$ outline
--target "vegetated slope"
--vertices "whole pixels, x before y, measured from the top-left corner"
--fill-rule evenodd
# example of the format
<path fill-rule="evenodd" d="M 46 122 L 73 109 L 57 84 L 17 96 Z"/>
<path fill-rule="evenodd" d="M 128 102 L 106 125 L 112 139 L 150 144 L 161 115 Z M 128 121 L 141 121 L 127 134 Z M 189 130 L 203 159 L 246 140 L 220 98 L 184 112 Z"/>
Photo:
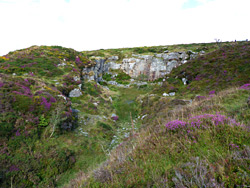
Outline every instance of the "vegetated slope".
<path fill-rule="evenodd" d="M 119 88 L 110 86 L 110 90 L 104 89 L 95 82 L 88 82 L 82 79 L 82 69 L 88 67 L 92 66 L 95 62 L 89 60 L 83 54 L 72 49 L 65 48 L 58 46 L 34 46 L 29 48 L 12 52 L 0 58 L 0 153 L 0 187 L 10 187 L 11 185 L 17 187 L 56 187 L 64 184 L 77 175 L 77 173 L 87 172 L 106 159 L 107 153 L 122 140 L 130 128 L 127 123 L 130 119 L 130 113 L 122 113 L 128 109 L 134 118 L 139 112 L 136 96 L 146 91 L 133 88 L 123 90 Z M 80 88 L 82 93 L 81 97 L 69 98 L 69 92 L 76 88 Z M 118 114 L 118 116 L 110 117 L 114 113 Z M 122 95 L 127 92 L 129 95 Z"/>
<path fill-rule="evenodd" d="M 90 178 L 80 178 L 75 181 L 71 185 L 86 187 L 226 187 L 249 186 L 250 178 L 250 108 L 249 104 L 250 96 L 250 82 L 249 78 L 250 72 L 250 46 L 248 42 L 243 44 L 226 46 L 216 51 L 210 53 L 175 69 L 169 76 L 161 88 L 156 89 L 151 93 L 159 93 L 175 91 L 176 97 L 171 99 L 157 96 L 144 98 L 142 106 L 142 113 L 147 114 L 144 120 L 144 129 L 130 137 L 128 141 L 123 143 L 112 152 L 110 159 L 99 168 L 91 174 Z M 182 78 L 187 78 L 190 83 L 186 86 L 181 82 Z M 180 99 L 190 99 L 190 96 L 193 100 L 192 104 L 185 105 L 186 101 Z"/>
<path fill-rule="evenodd" d="M 240 44 L 229 44 L 205 55 L 197 58 L 181 66 L 174 69 L 168 77 L 169 77 L 161 89 L 171 90 L 175 90 L 182 95 L 190 93 L 195 94 L 205 94 L 213 90 L 216 92 L 222 89 L 235 85 L 239 86 L 244 84 L 250 82 L 249 74 L 250 70 L 250 42 L 244 42 Z M 189 84 L 185 87 L 179 87 L 184 84 L 182 84 L 182 78 L 186 78 Z M 177 91 L 180 90 L 180 92 Z"/>
<path fill-rule="evenodd" d="M 73 149 L 64 145 L 66 140 L 62 135 L 69 135 L 74 128 L 77 127 L 77 117 L 71 107 L 71 101 L 68 97 L 69 91 L 80 84 L 82 80 L 74 80 L 75 76 L 80 76 L 80 70 L 89 63 L 87 59 L 82 57 L 80 53 L 70 49 L 55 46 L 51 47 L 42 46 L 40 47 L 35 46 L 27 49 L 11 52 L 7 55 L 0 58 L 0 159 L 0 187 L 9 187 L 12 185 L 16 187 L 47 186 L 54 187 L 58 175 L 72 168 L 75 163 L 77 154 Z M 77 55 L 81 60 L 81 64 L 75 61 Z"/>
<path fill-rule="evenodd" d="M 130 48 L 110 49 L 103 49 L 91 51 L 83 51 L 82 53 L 88 57 L 90 58 L 92 56 L 102 57 L 115 56 L 113 55 L 119 56 L 119 59 L 122 59 L 126 57 L 131 57 L 133 53 L 134 54 L 146 54 L 163 53 L 167 51 L 175 52 L 186 51 L 190 50 L 194 52 L 198 52 L 203 51 L 209 52 L 213 51 L 217 49 L 221 46 L 225 46 L 226 45 L 231 44 L 231 42 L 225 42 L 221 43 L 204 43 L 184 44 L 171 45 L 161 46 L 150 46 L 138 47 Z"/>
<path fill-rule="evenodd" d="M 134 137 L 139 134 L 135 132 L 142 126 L 146 127 L 159 125 L 157 129 L 165 129 L 163 124 L 166 123 L 167 115 L 172 113 L 176 106 L 183 106 L 186 102 L 177 98 L 187 99 L 194 98 L 196 94 L 203 94 L 204 85 L 197 80 L 188 78 L 190 84 L 186 86 L 181 82 L 182 72 L 173 73 L 167 81 L 163 82 L 163 86 L 151 85 L 140 87 L 136 86 L 126 89 L 108 85 L 110 90 L 105 89 L 100 85 L 93 82 L 85 82 L 82 78 L 82 69 L 96 64 L 88 58 L 97 52 L 79 52 L 58 46 L 34 46 L 29 48 L 12 52 L 0 58 L 0 160 L 0 183 L 1 187 L 52 187 L 62 186 L 68 182 L 73 184 L 81 182 L 81 177 L 86 174 L 109 157 L 109 153 L 119 153 L 118 157 L 114 155 L 121 163 L 126 157 L 127 153 L 134 153 L 133 149 L 138 143 Z M 248 111 L 241 110 L 248 94 L 246 89 L 240 97 L 225 98 L 229 101 L 233 98 L 234 102 L 231 106 L 227 100 L 224 106 L 231 110 L 221 111 L 232 117 L 237 112 L 238 120 L 248 124 Z M 161 53 L 167 48 L 163 47 L 141 47 L 143 48 L 108 50 L 99 50 L 105 52 L 104 56 L 120 54 L 124 56 L 134 53 Z M 123 186 L 110 181 L 109 170 L 102 172 L 96 170 L 94 181 L 98 180 L 95 185 L 90 183 L 89 186 Z M 198 51 L 202 50 L 211 51 L 218 48 L 218 44 L 195 44 L 193 45 L 178 45 L 176 51 L 187 49 Z M 140 147 L 148 139 L 152 137 L 151 131 L 146 131 L 139 135 Z M 75 88 L 82 89 L 82 96 L 70 99 L 69 92 Z M 162 92 L 176 91 L 176 100 L 170 97 L 162 98 Z M 196 83 L 201 86 L 195 92 L 187 90 L 188 86 Z M 238 83 L 236 78 L 232 82 L 238 84 L 248 83 L 248 79 L 245 75 Z M 127 75 L 120 74 L 119 81 L 123 82 Z M 150 153 L 146 144 L 144 152 L 145 156 Z M 168 50 L 175 51 L 175 47 L 168 45 Z M 208 91 L 218 91 L 223 88 L 217 87 Z M 111 150 L 123 141 L 119 149 Z M 224 43 L 220 46 L 226 46 L 231 44 Z M 234 49 L 240 51 L 238 45 Z M 154 95 L 146 95 L 151 91 Z M 118 170 L 111 174 L 124 171 Z M 98 184 L 99 181 L 107 184 Z M 157 131 L 153 127 L 152 132 Z M 142 180 L 138 175 L 138 181 Z M 129 165 L 125 167 L 130 169 Z"/>
<path fill-rule="evenodd" d="M 241 90 L 233 89 L 220 93 L 209 100 L 203 100 L 181 110 L 172 111 L 172 115 L 163 120 L 159 116 L 159 122 L 165 122 L 154 126 L 136 136 L 131 144 L 126 144 L 122 145 L 114 151 L 109 162 L 92 174 L 91 178 L 81 183 L 82 187 L 185 187 L 222 187 L 249 186 L 249 176 L 250 172 L 249 165 L 250 154 L 249 129 L 249 108 L 245 103 L 250 94 L 249 90 Z M 230 115 L 233 109 L 241 112 L 234 120 Z M 242 117 L 246 118 L 244 126 L 239 119 Z M 230 106 L 227 105 L 230 100 Z"/>

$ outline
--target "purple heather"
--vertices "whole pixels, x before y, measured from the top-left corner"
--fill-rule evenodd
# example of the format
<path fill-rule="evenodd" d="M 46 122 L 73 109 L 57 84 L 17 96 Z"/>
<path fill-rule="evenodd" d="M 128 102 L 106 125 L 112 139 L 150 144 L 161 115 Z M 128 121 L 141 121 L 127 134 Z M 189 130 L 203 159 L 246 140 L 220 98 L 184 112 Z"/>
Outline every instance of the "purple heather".
<path fill-rule="evenodd" d="M 235 126 L 242 126 L 242 124 L 238 123 L 233 119 L 229 117 L 227 117 L 218 113 L 216 114 L 206 114 L 195 116 L 192 117 L 186 120 L 187 121 L 175 120 L 171 121 L 166 124 L 166 128 L 169 130 L 175 130 L 183 128 L 203 128 L 207 128 L 207 124 L 209 123 L 216 126 L 223 125 L 228 124 L 226 125 Z M 188 131 L 189 133 L 189 130 Z"/>
<path fill-rule="evenodd" d="M 241 86 L 240 89 L 249 90 L 250 90 L 250 84 L 245 84 Z"/>
<path fill-rule="evenodd" d="M 215 93 L 214 89 L 213 91 L 210 91 L 209 94 L 210 95 L 216 94 Z"/>
<path fill-rule="evenodd" d="M 47 102 L 46 98 L 42 97 L 42 101 L 41 104 L 45 106 L 44 107 L 48 110 L 50 109 L 51 105 L 51 103 L 49 102 Z"/>
<path fill-rule="evenodd" d="M 9 168 L 10 173 L 11 172 L 18 171 L 20 170 L 17 166 L 13 165 Z"/>

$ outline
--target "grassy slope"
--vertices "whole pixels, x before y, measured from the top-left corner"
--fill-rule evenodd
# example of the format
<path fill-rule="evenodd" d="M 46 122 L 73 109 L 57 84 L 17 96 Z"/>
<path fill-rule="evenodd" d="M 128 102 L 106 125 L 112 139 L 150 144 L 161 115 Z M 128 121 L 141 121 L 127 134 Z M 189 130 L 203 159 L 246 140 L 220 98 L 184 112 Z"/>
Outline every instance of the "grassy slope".
<path fill-rule="evenodd" d="M 160 53 L 164 53 L 164 51 L 168 50 L 172 52 L 185 51 L 191 50 L 195 52 L 199 52 L 203 50 L 207 52 L 210 52 L 215 50 L 219 48 L 219 46 L 224 46 L 230 44 L 232 44 L 228 42 L 224 42 L 226 43 L 215 44 L 217 43 L 208 43 L 188 44 L 181 44 L 173 45 L 159 46 L 155 46 L 130 48 L 110 49 L 103 49 L 92 51 L 83 51 L 82 53 L 88 57 L 94 56 L 99 57 L 104 57 L 115 56 L 113 55 L 119 56 L 119 59 L 122 59 L 126 57 L 131 57 L 133 53 L 134 54 L 149 54 Z"/>
<path fill-rule="evenodd" d="M 220 49 L 207 55 L 190 62 L 174 70 L 162 87 L 156 89 L 151 93 L 158 93 L 176 91 L 177 95 L 174 100 L 163 98 L 158 96 L 145 98 L 142 107 L 143 114 L 148 114 L 143 123 L 145 128 L 133 137 L 128 138 L 130 139 L 129 145 L 126 141 L 112 153 L 109 161 L 97 170 L 86 180 L 79 179 L 74 183 L 86 187 L 181 187 L 185 186 L 190 187 L 200 187 L 204 186 L 217 187 L 249 186 L 250 178 L 250 144 L 249 140 L 250 136 L 249 130 L 250 124 L 250 109 L 246 102 L 250 95 L 249 90 L 239 89 L 235 88 L 229 89 L 233 86 L 240 86 L 249 82 L 249 64 L 250 55 L 249 42 L 237 45 L 227 45 Z M 190 124 L 186 127 L 173 130 L 168 130 L 164 125 L 175 120 L 183 121 Z M 207 128 L 189 128 L 193 118 L 205 114 L 211 114 L 212 118 L 207 117 L 198 120 Z M 182 103 L 178 102 L 177 98 L 186 99 L 191 98 L 195 100 L 192 104 L 184 107 Z M 183 86 L 181 78 L 187 76 L 189 81 L 189 86 Z M 220 113 L 226 120 L 218 120 L 221 121 L 217 126 L 216 118 L 220 117 Z M 197 95 L 202 95 L 205 97 L 194 97 Z M 243 127 L 237 125 L 244 124 Z M 216 94 L 212 94 L 214 90 Z M 234 123 L 231 119 L 235 119 Z"/>
<path fill-rule="evenodd" d="M 233 187 L 237 185 L 249 185 L 249 175 L 250 171 L 249 166 L 250 151 L 249 132 L 249 115 L 250 109 L 246 106 L 246 101 L 250 94 L 250 92 L 245 90 L 232 89 L 220 93 L 209 100 L 204 100 L 197 102 L 183 109 L 172 112 L 172 115 L 164 118 L 158 116 L 160 124 L 154 125 L 137 135 L 133 144 L 134 149 L 132 153 L 125 153 L 129 148 L 116 149 L 122 151 L 124 156 L 126 156 L 126 160 L 122 162 L 119 161 L 118 151 L 113 153 L 113 160 L 105 167 L 100 169 L 99 174 L 95 173 L 87 182 L 82 183 L 83 187 L 175 187 L 173 186 L 201 187 L 205 186 L 212 187 Z M 167 130 L 164 125 L 171 120 L 180 120 L 190 122 L 190 113 L 193 118 L 193 116 L 219 113 L 228 117 L 236 110 L 241 112 L 239 114 L 235 114 L 235 118 L 241 123 L 240 119 L 244 119 L 245 124 L 248 128 L 231 125 L 226 121 L 216 126 L 216 122 L 208 118 L 201 119 L 202 124 L 207 128 L 181 128 L 174 130 Z M 232 102 L 228 105 L 228 100 Z"/>

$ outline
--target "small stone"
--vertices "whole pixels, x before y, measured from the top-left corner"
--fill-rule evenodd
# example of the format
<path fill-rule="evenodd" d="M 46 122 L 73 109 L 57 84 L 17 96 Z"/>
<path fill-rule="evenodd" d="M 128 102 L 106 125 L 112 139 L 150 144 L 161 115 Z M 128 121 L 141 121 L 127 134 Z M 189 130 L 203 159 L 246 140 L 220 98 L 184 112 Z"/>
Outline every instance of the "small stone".
<path fill-rule="evenodd" d="M 163 93 L 164 98 L 165 97 L 170 95 L 166 93 Z"/>
<path fill-rule="evenodd" d="M 187 79 L 186 78 L 182 78 L 182 83 L 183 81 L 184 85 L 187 85 Z"/>
<path fill-rule="evenodd" d="M 169 92 L 169 96 L 175 96 L 175 92 L 171 92 L 170 94 Z"/>
<path fill-rule="evenodd" d="M 76 76 L 72 78 L 75 80 L 73 81 L 79 81 L 80 79 L 80 77 Z"/>
<path fill-rule="evenodd" d="M 112 102 L 113 101 L 111 96 L 110 98 L 109 96 L 109 100 Z"/>
<path fill-rule="evenodd" d="M 146 114 L 142 116 L 141 119 L 142 120 L 148 115 Z"/>

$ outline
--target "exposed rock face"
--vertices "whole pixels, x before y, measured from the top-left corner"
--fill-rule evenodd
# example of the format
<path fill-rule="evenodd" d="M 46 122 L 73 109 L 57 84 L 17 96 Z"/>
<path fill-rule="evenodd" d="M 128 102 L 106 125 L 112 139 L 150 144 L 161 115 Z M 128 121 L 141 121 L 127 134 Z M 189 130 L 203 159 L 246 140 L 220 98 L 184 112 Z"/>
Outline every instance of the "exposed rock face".
<path fill-rule="evenodd" d="M 187 62 L 188 59 L 194 59 L 199 54 L 191 51 L 185 52 L 173 52 L 169 53 L 166 50 L 166 53 L 151 55 L 142 55 L 132 54 L 133 58 L 124 58 L 121 63 L 118 63 L 119 57 L 117 56 L 113 56 L 106 59 L 102 59 L 100 58 L 96 60 L 96 66 L 89 68 L 84 68 L 83 71 L 84 78 L 88 80 L 94 80 L 98 82 L 103 81 L 102 77 L 105 73 L 109 73 L 111 69 L 115 70 L 119 69 L 131 76 L 132 78 L 136 78 L 140 75 L 144 75 L 148 80 L 154 80 L 159 78 L 164 77 L 164 75 L 168 74 L 176 67 Z M 201 53 L 204 54 L 204 52 Z"/>
<path fill-rule="evenodd" d="M 82 95 L 81 91 L 79 90 L 81 89 L 75 89 L 71 91 L 70 90 L 69 97 L 78 97 Z"/>
<path fill-rule="evenodd" d="M 139 76 L 139 75 L 143 74 L 147 76 L 148 80 L 154 80 L 162 77 L 167 74 L 169 74 L 172 70 L 174 68 L 182 64 L 186 63 L 188 58 L 190 58 L 190 57 L 187 53 L 183 52 L 171 52 L 173 53 L 165 54 L 166 53 L 160 54 L 155 54 L 155 56 L 149 55 L 134 55 L 133 53 L 134 58 L 127 58 L 123 59 L 121 67 L 121 71 L 122 70 L 129 75 L 134 78 Z"/>
<path fill-rule="evenodd" d="M 148 76 L 146 77 L 150 80 L 153 80 L 164 76 L 166 74 L 167 70 L 166 64 L 165 63 L 162 59 L 153 57 L 151 56 L 145 56 L 141 58 L 143 59 L 135 58 L 129 58 L 123 59 L 122 65 L 121 66 L 121 70 L 128 74 L 132 77 L 135 78 L 142 74 Z"/>
<path fill-rule="evenodd" d="M 94 80 L 98 82 L 102 81 L 103 80 L 102 77 L 103 73 L 104 73 L 108 72 L 109 68 L 109 65 L 104 63 L 106 62 L 105 61 L 107 60 L 103 59 L 97 59 L 99 60 L 95 60 L 96 64 L 95 66 L 89 68 L 85 68 L 82 70 L 84 77 L 84 79 L 90 80 Z"/>

